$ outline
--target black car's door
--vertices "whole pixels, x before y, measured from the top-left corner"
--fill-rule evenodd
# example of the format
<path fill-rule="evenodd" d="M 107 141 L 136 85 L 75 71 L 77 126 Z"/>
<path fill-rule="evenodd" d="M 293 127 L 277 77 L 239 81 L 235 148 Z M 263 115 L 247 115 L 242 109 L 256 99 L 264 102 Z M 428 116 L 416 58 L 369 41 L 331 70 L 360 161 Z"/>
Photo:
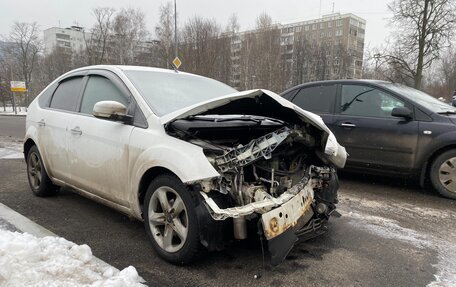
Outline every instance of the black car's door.
<path fill-rule="evenodd" d="M 336 102 L 336 111 L 332 122 L 327 124 L 334 133 L 340 144 L 346 147 L 349 156 L 347 166 L 352 167 L 379 169 L 385 172 L 400 171 L 406 172 L 413 168 L 417 145 L 418 135 L 418 122 L 413 119 L 408 119 L 391 116 L 391 112 L 394 107 L 407 107 L 413 111 L 413 107 L 409 104 L 396 96 L 381 89 L 367 84 L 342 84 L 339 88 L 338 98 Z"/>

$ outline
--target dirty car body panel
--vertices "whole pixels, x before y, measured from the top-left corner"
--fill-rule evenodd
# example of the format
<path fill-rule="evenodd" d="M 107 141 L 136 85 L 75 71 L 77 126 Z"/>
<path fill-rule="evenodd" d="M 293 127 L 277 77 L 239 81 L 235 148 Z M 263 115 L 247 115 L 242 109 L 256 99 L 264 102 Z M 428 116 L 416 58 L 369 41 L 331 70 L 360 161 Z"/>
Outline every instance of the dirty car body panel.
<path fill-rule="evenodd" d="M 219 250 L 232 240 L 240 240 L 259 234 L 268 242 L 273 264 L 280 263 L 299 237 L 308 238 L 319 234 L 336 207 L 338 183 L 336 169 L 344 167 L 347 154 L 319 116 L 303 110 L 272 92 L 264 90 L 238 92 L 211 79 L 189 74 L 152 68 L 124 66 L 91 66 L 72 71 L 55 80 L 31 103 L 27 120 L 27 130 L 24 151 L 26 158 L 31 145 L 36 145 L 50 180 L 57 185 L 70 187 L 82 194 L 145 222 L 154 221 L 149 218 L 155 190 L 149 191 L 155 179 L 164 174 L 175 176 L 194 198 L 195 206 L 185 203 L 184 234 L 173 222 L 173 210 L 163 210 L 165 217 L 164 227 L 171 226 L 182 241 L 190 236 L 193 212 L 197 218 L 198 238 L 202 246 L 210 250 Z M 126 110 L 126 115 L 122 115 L 123 122 L 115 115 L 109 118 L 96 118 L 95 108 L 97 100 L 112 100 L 113 92 Z M 53 106 L 57 91 L 75 77 L 81 77 L 74 96 L 76 105 L 67 109 Z M 46 126 L 47 121 L 53 121 L 57 113 L 63 120 L 59 131 L 64 139 L 57 142 L 51 136 L 54 132 L 52 126 Z M 59 146 L 60 160 L 68 161 L 69 169 L 57 170 L 53 159 L 57 156 L 48 147 Z M 169 191 L 176 196 L 168 202 L 177 206 L 179 192 Z M 111 89 L 105 98 L 101 97 L 103 87 Z M 164 248 L 170 255 L 179 254 L 178 250 Z M 90 89 L 97 91 L 90 99 Z M 94 105 L 93 115 L 87 111 Z M 169 259 L 174 262 L 185 262 L 178 259 Z M 160 96 L 170 96 L 162 101 Z M 162 247 L 164 242 L 155 242 Z"/>

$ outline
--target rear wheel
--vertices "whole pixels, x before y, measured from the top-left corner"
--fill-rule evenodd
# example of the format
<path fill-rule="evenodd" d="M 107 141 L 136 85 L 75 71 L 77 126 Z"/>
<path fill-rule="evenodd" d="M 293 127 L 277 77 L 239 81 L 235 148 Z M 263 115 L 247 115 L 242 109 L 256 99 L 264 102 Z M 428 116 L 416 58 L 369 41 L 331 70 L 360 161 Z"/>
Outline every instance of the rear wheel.
<path fill-rule="evenodd" d="M 430 173 L 430 178 L 434 188 L 443 196 L 452 199 L 456 199 L 456 150 L 450 150 L 443 153 L 437 157 L 434 161 L 431 166 Z"/>
<path fill-rule="evenodd" d="M 198 222 L 195 210 L 196 202 L 195 197 L 179 179 L 171 175 L 161 175 L 154 179 L 149 186 L 145 197 L 144 208 L 144 215 L 145 228 L 155 250 L 161 257 L 170 262 L 176 264 L 186 264 L 196 260 L 201 251 L 201 245 L 199 240 L 198 227 Z"/>
<path fill-rule="evenodd" d="M 59 187 L 53 184 L 48 175 L 46 171 L 40 154 L 36 146 L 32 146 L 29 151 L 27 155 L 27 172 L 29 184 L 31 189 L 34 194 L 38 196 L 43 197 L 54 195 L 58 193 Z"/>

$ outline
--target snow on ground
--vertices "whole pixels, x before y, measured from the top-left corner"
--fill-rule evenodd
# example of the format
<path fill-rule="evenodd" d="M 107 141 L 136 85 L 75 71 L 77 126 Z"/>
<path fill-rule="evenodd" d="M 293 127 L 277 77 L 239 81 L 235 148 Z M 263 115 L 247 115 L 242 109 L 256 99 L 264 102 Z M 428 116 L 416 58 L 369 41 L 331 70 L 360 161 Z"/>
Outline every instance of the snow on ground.
<path fill-rule="evenodd" d="M 16 114 L 13 109 L 12 106 L 7 106 L 5 110 L 2 105 L 1 107 L 0 105 L 0 115 L 16 115 Z M 16 112 L 17 110 L 17 115 L 26 115 L 27 113 L 27 108 L 25 107 L 17 107 Z"/>
<path fill-rule="evenodd" d="M 434 275 L 435 280 L 427 285 L 430 287 L 445 287 L 456 286 L 456 233 L 454 227 L 454 223 L 456 220 L 456 213 L 449 210 L 443 210 L 427 207 L 414 206 L 410 204 L 383 201 L 369 200 L 362 198 L 358 198 L 350 194 L 349 199 L 342 199 L 341 201 L 345 206 L 340 209 L 341 213 L 348 218 L 353 225 L 381 237 L 396 240 L 410 244 L 418 248 L 425 248 L 437 251 L 438 262 L 434 265 L 438 273 Z M 407 224 L 396 219 L 388 218 L 394 216 L 414 219 L 421 224 L 418 226 L 403 226 Z M 443 229 L 435 230 L 433 222 L 438 220 L 441 224 L 448 225 L 448 229 Z M 372 211 L 376 211 L 380 214 L 372 215 Z"/>
<path fill-rule="evenodd" d="M 22 142 L 7 140 L 0 138 L 0 159 L 20 159 L 24 158 L 23 151 L 22 153 L 23 146 Z"/>
<path fill-rule="evenodd" d="M 93 256 L 90 247 L 86 245 L 78 245 L 63 238 L 50 236 L 39 238 L 29 234 L 9 231 L 0 228 L 0 286 L 6 287 L 33 286 L 57 286 L 61 287 L 86 286 L 108 286 L 112 287 L 135 286 L 144 286 L 144 281 L 138 274 L 135 268 L 130 266 L 120 271 Z"/>

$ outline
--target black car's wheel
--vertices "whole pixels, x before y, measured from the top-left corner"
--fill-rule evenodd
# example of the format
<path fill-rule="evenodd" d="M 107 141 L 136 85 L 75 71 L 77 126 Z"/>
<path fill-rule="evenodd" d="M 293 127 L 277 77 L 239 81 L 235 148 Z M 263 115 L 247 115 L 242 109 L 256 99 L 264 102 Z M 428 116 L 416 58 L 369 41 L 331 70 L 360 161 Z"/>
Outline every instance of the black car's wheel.
<path fill-rule="evenodd" d="M 154 179 L 149 186 L 144 201 L 144 218 L 145 228 L 155 250 L 163 259 L 175 264 L 186 264 L 195 260 L 201 252 L 201 247 L 198 231 L 198 222 L 195 210 L 196 201 L 195 198 L 196 194 L 192 194 L 179 179 L 171 175 L 161 175 Z"/>
<path fill-rule="evenodd" d="M 32 146 L 27 155 L 27 171 L 28 179 L 30 187 L 34 194 L 38 196 L 43 197 L 54 195 L 58 193 L 59 187 L 53 184 L 48 175 L 46 171 L 40 154 L 36 146 Z"/>
<path fill-rule="evenodd" d="M 436 158 L 433 162 L 431 166 L 430 173 L 430 178 L 432 183 L 434 187 L 442 196 L 453 199 L 456 199 L 456 150 L 450 150 L 443 153 Z"/>

